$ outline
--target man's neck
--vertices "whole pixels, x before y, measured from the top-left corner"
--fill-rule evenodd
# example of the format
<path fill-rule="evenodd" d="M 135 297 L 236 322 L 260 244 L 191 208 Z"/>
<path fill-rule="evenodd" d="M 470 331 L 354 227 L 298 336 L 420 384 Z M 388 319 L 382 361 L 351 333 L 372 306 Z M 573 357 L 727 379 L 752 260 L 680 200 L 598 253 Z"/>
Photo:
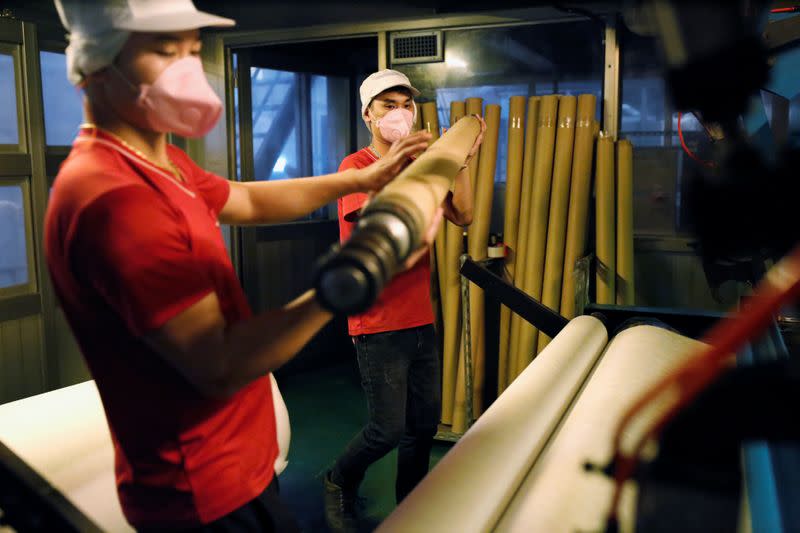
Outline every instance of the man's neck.
<path fill-rule="evenodd" d="M 371 145 L 378 153 L 381 157 L 385 155 L 391 149 L 391 144 L 384 141 L 376 136 L 373 136 L 372 140 Z"/>
<path fill-rule="evenodd" d="M 105 112 L 86 104 L 84 109 L 86 121 L 113 134 L 144 154 L 149 160 L 165 167 L 169 167 L 169 159 L 167 153 L 167 134 L 138 128 L 120 119 L 111 113 Z"/>

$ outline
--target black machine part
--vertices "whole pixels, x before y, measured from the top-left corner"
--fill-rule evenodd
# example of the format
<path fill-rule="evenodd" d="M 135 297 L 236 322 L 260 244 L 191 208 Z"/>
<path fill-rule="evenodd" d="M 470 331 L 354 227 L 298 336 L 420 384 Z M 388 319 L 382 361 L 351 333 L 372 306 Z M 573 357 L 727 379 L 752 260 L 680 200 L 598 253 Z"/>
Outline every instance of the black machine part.
<path fill-rule="evenodd" d="M 365 311 L 374 303 L 383 288 L 402 267 L 403 263 L 420 244 L 422 228 L 418 228 L 413 216 L 400 206 L 393 203 L 379 201 L 370 204 L 365 208 L 349 240 L 341 245 L 335 245 L 329 253 L 322 257 L 315 269 L 313 283 L 318 301 L 327 310 L 340 314 L 354 314 Z"/>
<path fill-rule="evenodd" d="M 642 466 L 637 476 L 640 489 L 637 514 L 637 530 L 645 531 L 735 531 L 741 497 L 741 446 L 746 442 L 800 443 L 800 428 L 795 420 L 800 401 L 800 359 L 795 358 L 730 369 L 666 427 L 659 441 L 659 454 L 653 462 Z"/>

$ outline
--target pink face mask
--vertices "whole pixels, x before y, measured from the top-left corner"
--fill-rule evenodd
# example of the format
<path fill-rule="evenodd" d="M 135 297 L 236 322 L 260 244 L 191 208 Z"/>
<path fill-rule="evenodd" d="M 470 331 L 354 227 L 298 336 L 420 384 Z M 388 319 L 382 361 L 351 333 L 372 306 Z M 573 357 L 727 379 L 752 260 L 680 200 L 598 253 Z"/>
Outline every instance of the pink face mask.
<path fill-rule="evenodd" d="M 409 135 L 413 126 L 414 116 L 410 110 L 398 108 L 388 112 L 382 117 L 376 120 L 376 124 L 378 127 L 382 137 L 387 141 L 392 143 Z"/>
<path fill-rule="evenodd" d="M 222 103 L 208 83 L 199 58 L 190 56 L 174 62 L 161 73 L 152 85 L 142 84 L 138 90 L 139 94 L 136 104 L 143 114 L 147 124 L 153 131 L 173 133 L 185 137 L 202 137 L 212 129 L 219 119 L 222 111 Z"/>

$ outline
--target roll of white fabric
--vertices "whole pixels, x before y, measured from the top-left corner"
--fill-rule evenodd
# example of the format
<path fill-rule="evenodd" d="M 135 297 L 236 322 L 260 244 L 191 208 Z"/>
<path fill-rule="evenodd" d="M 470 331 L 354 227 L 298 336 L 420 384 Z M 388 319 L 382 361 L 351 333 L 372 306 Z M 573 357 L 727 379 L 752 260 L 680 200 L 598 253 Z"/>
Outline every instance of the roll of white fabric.
<path fill-rule="evenodd" d="M 571 321 L 494 403 L 417 487 L 379 527 L 378 532 L 422 532 L 437 531 L 480 532 L 492 530 L 563 414 L 572 401 L 606 344 L 607 334 L 601 322 L 593 317 L 581 316 Z"/>
<path fill-rule="evenodd" d="M 114 467 L 114 451 L 101 400 L 93 380 L 9 403 L 0 406 L 0 441 L 58 490 L 74 505 L 99 526 L 102 530 L 116 533 L 134 531 L 123 516 L 117 495 Z"/>
<path fill-rule="evenodd" d="M 611 458 L 613 434 L 624 411 L 647 389 L 703 344 L 658 327 L 638 326 L 622 331 L 609 344 L 569 413 L 522 483 L 495 530 L 520 532 L 543 531 L 550 533 L 602 530 L 612 496 L 613 482 L 602 474 L 585 472 L 583 466 L 586 460 L 603 465 Z M 636 487 L 630 482 L 623 492 L 619 518 L 622 531 L 634 531 Z M 642 430 L 638 425 L 633 432 Z"/>
<path fill-rule="evenodd" d="M 125 519 L 118 499 L 114 469 L 114 451 L 102 403 L 94 381 L 86 382 L 5 404 L 0 405 L 0 441 L 59 491 L 74 505 L 102 529 L 114 533 L 121 533 L 134 531 Z M 288 412 L 275 379 L 271 376 L 279 454 L 275 462 L 275 472 L 279 474 L 286 468 L 291 434 Z"/>

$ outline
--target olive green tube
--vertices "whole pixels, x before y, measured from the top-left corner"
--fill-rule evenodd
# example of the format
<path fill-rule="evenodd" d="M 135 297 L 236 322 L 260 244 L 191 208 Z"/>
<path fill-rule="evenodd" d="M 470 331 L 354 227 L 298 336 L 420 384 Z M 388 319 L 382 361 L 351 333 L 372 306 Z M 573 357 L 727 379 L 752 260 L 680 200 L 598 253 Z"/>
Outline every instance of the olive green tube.
<path fill-rule="evenodd" d="M 562 285 L 563 267 L 570 188 L 576 121 L 577 98 L 573 96 L 562 96 L 559 103 L 559 115 L 555 151 L 555 160 L 553 170 L 546 243 L 545 262 L 542 281 L 541 302 L 546 306 L 555 311 L 559 310 Z M 550 337 L 539 331 L 537 354 L 550 342 Z"/>
<path fill-rule="evenodd" d="M 564 261 L 560 309 L 562 316 L 571 319 L 575 317 L 575 286 L 574 271 L 575 263 L 585 252 L 588 223 L 589 201 L 591 193 L 592 169 L 595 141 L 595 124 L 596 96 L 589 94 L 578 96 L 575 142 L 567 226 L 567 232 Z"/>
<path fill-rule="evenodd" d="M 442 378 L 442 408 L 441 419 L 444 424 L 452 424 L 455 389 L 457 377 L 461 324 L 459 258 L 462 252 L 462 227 L 445 220 L 443 224 L 446 228 L 445 273 L 445 280 L 442 292 L 443 323 Z M 461 118 L 465 115 L 465 102 L 451 102 L 450 115 L 450 123 L 451 127 Z"/>
<path fill-rule="evenodd" d="M 520 96 L 512 96 L 509 102 L 507 159 L 504 224 L 503 238 L 507 253 L 503 263 L 509 282 L 513 284 L 514 274 L 514 267 L 520 216 L 520 195 L 522 180 L 522 171 L 524 151 L 525 117 L 526 97 Z M 498 361 L 498 393 L 502 392 L 507 385 L 508 363 L 508 349 L 511 313 L 509 308 L 502 306 L 500 315 Z"/>
<path fill-rule="evenodd" d="M 514 256 L 514 284 L 517 288 L 522 289 L 525 267 L 525 262 L 530 230 L 530 216 L 533 187 L 533 174 L 540 112 L 541 108 L 541 97 L 535 96 L 529 98 L 525 137 L 520 205 L 520 215 L 517 239 L 517 250 Z M 517 367 L 517 350 L 519 331 L 522 319 L 516 314 L 511 314 L 510 329 L 508 348 L 508 363 L 506 379 L 506 387 L 516 378 L 520 371 Z"/>
<path fill-rule="evenodd" d="M 617 256 L 616 303 L 622 305 L 635 305 L 634 258 L 633 217 L 633 147 L 630 141 L 622 140 L 617 143 L 617 227 L 616 252 Z"/>
<path fill-rule="evenodd" d="M 493 198 L 501 109 L 499 105 L 491 104 L 486 106 L 485 112 L 486 132 L 480 150 L 480 158 L 475 193 L 474 217 L 469 229 L 469 253 L 474 260 L 478 261 L 486 258 L 488 254 L 488 244 Z M 484 323 L 485 311 L 483 290 L 471 283 L 470 288 L 470 315 L 472 358 L 474 371 L 473 388 L 473 411 L 476 417 L 480 415 L 483 409 L 483 389 L 485 374 L 485 332 Z"/>
<path fill-rule="evenodd" d="M 614 141 L 608 137 L 599 137 L 597 145 L 596 185 L 596 252 L 597 256 L 596 277 L 596 302 L 600 304 L 615 304 L 616 255 L 615 246 L 616 239 L 615 224 L 615 164 Z"/>
<path fill-rule="evenodd" d="M 541 295 L 548 219 L 556 134 L 558 119 L 557 112 L 559 105 L 557 94 L 542 97 L 533 178 L 533 187 L 529 225 L 529 235 L 522 290 L 537 300 L 541 300 Z M 517 369 L 520 373 L 530 362 L 534 355 L 538 331 L 528 322 L 521 319 L 517 349 Z"/>

